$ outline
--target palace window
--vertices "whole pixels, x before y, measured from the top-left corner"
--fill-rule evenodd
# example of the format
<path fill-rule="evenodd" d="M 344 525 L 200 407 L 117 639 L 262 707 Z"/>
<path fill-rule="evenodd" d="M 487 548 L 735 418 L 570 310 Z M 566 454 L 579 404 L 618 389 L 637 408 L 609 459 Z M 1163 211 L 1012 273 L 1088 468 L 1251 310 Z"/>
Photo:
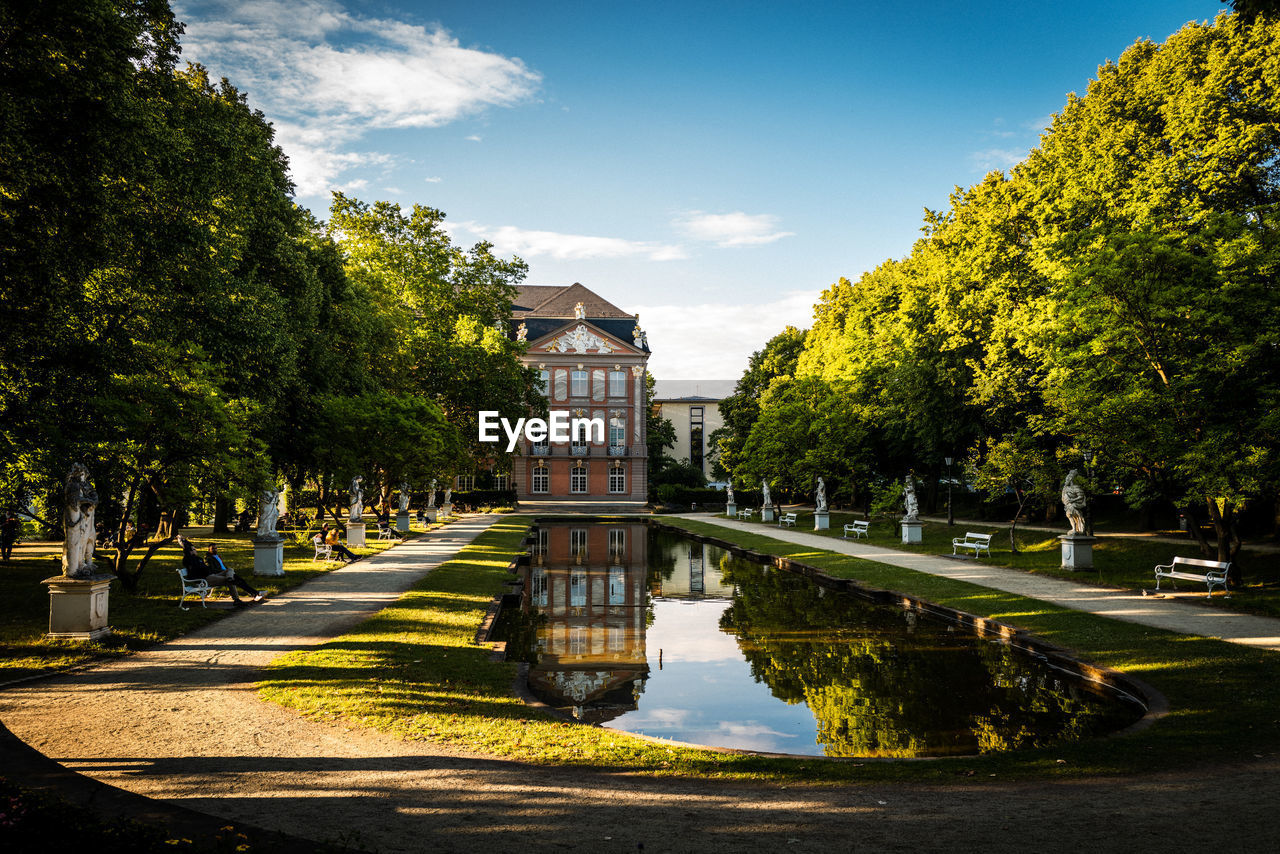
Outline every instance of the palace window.
<path fill-rule="evenodd" d="M 609 439 L 608 443 L 611 448 L 618 448 L 624 445 L 626 441 L 626 423 L 623 417 L 614 416 L 609 419 Z"/>
<path fill-rule="evenodd" d="M 571 386 L 570 391 L 572 397 L 586 397 L 588 394 L 588 373 L 584 370 L 575 370 L 571 372 Z"/>
<path fill-rule="evenodd" d="M 532 468 L 532 475 L 531 492 L 536 493 L 545 493 L 549 492 L 549 477 L 547 464 L 544 462 L 540 462 Z"/>
<path fill-rule="evenodd" d="M 608 393 L 609 397 L 625 397 L 626 393 L 626 375 L 624 371 L 609 371 L 608 384 Z"/>
<path fill-rule="evenodd" d="M 587 484 L 587 469 L 585 464 L 578 462 L 571 470 L 571 478 L 570 489 L 571 493 L 585 493 L 588 491 Z"/>
<path fill-rule="evenodd" d="M 586 557 L 588 544 L 588 533 L 587 529 L 570 529 L 570 555 L 580 563 L 582 559 Z"/>
<path fill-rule="evenodd" d="M 617 528 L 608 530 L 608 542 L 610 561 L 614 563 L 622 563 L 626 548 L 626 530 L 621 528 Z"/>
<path fill-rule="evenodd" d="M 503 491 L 510 489 L 510 477 L 509 473 L 494 474 L 494 484 L 493 488 L 496 490 Z"/>
<path fill-rule="evenodd" d="M 475 487 L 475 475 L 460 475 L 455 478 L 456 484 L 456 489 L 460 491 L 472 491 Z"/>
<path fill-rule="evenodd" d="M 542 394 L 548 398 L 550 395 L 550 372 L 547 370 L 539 370 L 539 387 Z"/>
<path fill-rule="evenodd" d="M 689 458 L 691 465 L 701 470 L 703 466 L 703 407 L 690 407 L 690 451 Z"/>
<path fill-rule="evenodd" d="M 616 461 L 610 465 L 609 476 L 609 493 L 626 493 L 626 475 L 624 463 L 620 461 Z"/>

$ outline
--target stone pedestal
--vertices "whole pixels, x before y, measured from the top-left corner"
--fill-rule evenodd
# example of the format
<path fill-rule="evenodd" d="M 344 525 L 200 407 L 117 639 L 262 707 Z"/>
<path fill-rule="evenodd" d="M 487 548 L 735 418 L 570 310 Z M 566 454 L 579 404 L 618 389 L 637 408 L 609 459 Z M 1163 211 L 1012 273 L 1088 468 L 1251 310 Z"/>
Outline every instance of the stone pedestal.
<path fill-rule="evenodd" d="M 252 541 L 254 546 L 254 574 L 260 576 L 283 576 L 283 545 L 284 537 L 279 535 L 269 535 L 265 536 L 255 536 Z"/>
<path fill-rule="evenodd" d="M 829 530 L 829 513 L 827 512 L 820 511 L 814 513 L 814 530 Z"/>
<path fill-rule="evenodd" d="M 738 511 L 737 508 L 736 503 L 727 503 L 725 512 L 726 516 L 732 517 L 736 517 Z"/>
<path fill-rule="evenodd" d="M 765 506 L 761 510 L 761 521 L 768 523 L 775 521 L 775 515 L 772 507 Z"/>
<path fill-rule="evenodd" d="M 918 520 L 907 520 L 903 519 L 901 523 L 901 531 L 902 537 L 901 542 L 904 544 L 915 544 L 922 543 L 922 523 Z"/>
<path fill-rule="evenodd" d="M 110 635 L 112 630 L 108 623 L 109 590 L 114 575 L 101 574 L 79 580 L 56 575 L 43 581 L 49 587 L 50 601 L 50 616 L 48 637 L 90 640 L 96 640 Z"/>
<path fill-rule="evenodd" d="M 444 518 L 448 518 L 453 516 L 453 510 L 451 502 L 450 503 L 442 504 L 440 510 L 440 516 Z"/>
<path fill-rule="evenodd" d="M 410 531 L 410 516 L 407 511 L 397 512 L 396 521 L 396 530 L 403 533 L 406 533 Z"/>
<path fill-rule="evenodd" d="M 438 521 L 438 509 L 435 507 L 425 508 L 425 517 L 428 523 L 433 523 Z"/>
<path fill-rule="evenodd" d="M 347 546 L 352 549 L 365 547 L 366 543 L 366 524 L 362 521 L 348 521 L 346 526 L 347 538 Z"/>
<path fill-rule="evenodd" d="M 1093 543 L 1096 542 L 1096 537 L 1072 533 L 1060 536 L 1062 561 L 1061 565 L 1063 569 L 1075 571 L 1089 570 L 1093 569 Z"/>

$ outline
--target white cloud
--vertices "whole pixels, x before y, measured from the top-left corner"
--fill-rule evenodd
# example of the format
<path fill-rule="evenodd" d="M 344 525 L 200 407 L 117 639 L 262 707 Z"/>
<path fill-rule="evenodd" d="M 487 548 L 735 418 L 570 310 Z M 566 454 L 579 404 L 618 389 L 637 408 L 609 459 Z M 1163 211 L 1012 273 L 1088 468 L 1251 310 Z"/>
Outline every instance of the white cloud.
<path fill-rule="evenodd" d="M 442 178 L 438 176 L 431 176 L 433 177 L 428 177 L 423 180 L 428 183 L 438 183 L 442 182 Z"/>
<path fill-rule="evenodd" d="M 489 227 L 472 222 L 456 223 L 456 228 L 468 231 L 477 237 L 492 242 L 500 255 L 516 254 L 524 258 L 546 257 L 558 260 L 576 260 L 639 257 L 654 261 L 680 260 L 688 256 L 681 246 L 653 242 L 525 229 L 514 226 Z"/>
<path fill-rule="evenodd" d="M 790 292 L 775 300 L 763 303 L 732 302 L 681 305 L 627 306 L 628 311 L 639 312 L 641 325 L 648 335 L 651 351 L 650 368 L 658 379 L 738 379 L 746 368 L 749 357 L 788 325 L 807 329 L 812 323 L 813 305 L 819 300 L 820 290 Z"/>
<path fill-rule="evenodd" d="M 1010 168 L 1025 159 L 1028 154 L 1028 150 L 991 148 L 969 154 L 975 170 L 985 172 L 997 169 L 1004 170 Z"/>
<path fill-rule="evenodd" d="M 712 214 L 699 211 L 689 211 L 676 218 L 672 224 L 691 239 L 713 243 L 719 247 L 736 247 L 771 243 L 795 234 L 777 230 L 778 217 L 768 214 L 750 215 L 740 211 L 726 214 Z"/>
<path fill-rule="evenodd" d="M 438 25 L 430 27 L 361 16 L 346 11 L 334 0 L 179 0 L 176 13 L 188 25 L 183 41 L 185 57 L 205 64 L 214 76 L 228 76 L 278 127 L 278 140 L 292 161 L 299 196 L 323 195 L 345 171 L 387 156 L 348 150 L 368 129 L 438 127 L 490 108 L 512 106 L 531 97 L 542 80 L 518 59 L 465 47 Z"/>
<path fill-rule="evenodd" d="M 464 138 L 468 141 L 478 142 L 476 143 L 482 142 L 482 137 L 478 135 L 469 135 Z"/>

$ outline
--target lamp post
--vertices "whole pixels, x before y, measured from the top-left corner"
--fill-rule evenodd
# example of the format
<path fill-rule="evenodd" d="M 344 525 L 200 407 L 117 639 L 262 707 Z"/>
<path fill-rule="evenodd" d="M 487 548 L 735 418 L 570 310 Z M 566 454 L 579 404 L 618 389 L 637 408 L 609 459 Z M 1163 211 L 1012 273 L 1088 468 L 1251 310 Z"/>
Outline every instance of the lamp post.
<path fill-rule="evenodd" d="M 944 458 L 947 466 L 948 496 L 948 526 L 954 526 L 954 517 L 952 499 L 952 478 L 951 469 L 953 462 L 953 457 L 948 456 Z"/>
<path fill-rule="evenodd" d="M 1093 523 L 1092 490 L 1089 488 L 1092 480 L 1092 472 L 1091 465 L 1094 455 L 1093 450 L 1085 450 L 1081 452 L 1084 461 L 1086 478 L 1086 492 L 1088 499 L 1086 503 L 1085 515 L 1086 531 L 1089 536 L 1093 536 L 1094 532 Z"/>

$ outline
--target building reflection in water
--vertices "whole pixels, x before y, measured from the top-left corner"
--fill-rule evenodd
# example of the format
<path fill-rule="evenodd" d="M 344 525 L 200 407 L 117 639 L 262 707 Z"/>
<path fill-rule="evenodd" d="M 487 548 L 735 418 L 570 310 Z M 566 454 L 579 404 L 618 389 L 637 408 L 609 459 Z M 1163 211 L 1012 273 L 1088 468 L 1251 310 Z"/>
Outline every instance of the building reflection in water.
<path fill-rule="evenodd" d="M 651 572 L 647 526 L 641 524 L 595 525 L 545 524 L 536 531 L 521 610 L 528 616 L 537 616 L 535 636 L 531 639 L 536 663 L 530 668 L 529 683 L 534 693 L 553 706 L 570 710 L 579 720 L 601 724 L 637 707 L 651 665 L 646 648 L 646 631 L 652 619 L 652 599 L 731 598 L 734 588 L 722 584 L 719 571 L 706 572 L 707 546 L 694 542 L 664 543 L 663 554 L 653 556 L 658 568 Z M 653 665 L 661 667 L 660 655 Z"/>

